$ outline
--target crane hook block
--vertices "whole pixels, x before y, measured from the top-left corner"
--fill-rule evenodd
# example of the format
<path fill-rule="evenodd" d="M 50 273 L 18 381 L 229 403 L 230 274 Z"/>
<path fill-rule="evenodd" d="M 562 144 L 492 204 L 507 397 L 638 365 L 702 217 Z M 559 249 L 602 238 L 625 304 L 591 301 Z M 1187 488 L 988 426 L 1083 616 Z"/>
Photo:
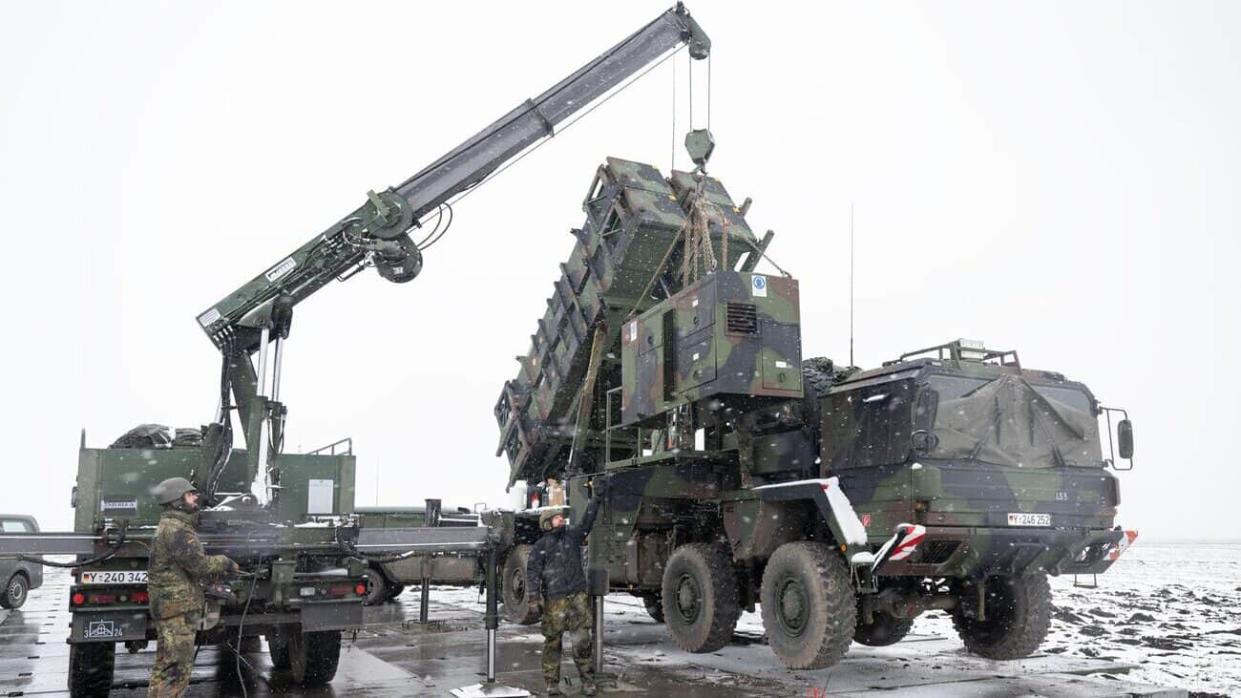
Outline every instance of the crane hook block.
<path fill-rule="evenodd" d="M 380 193 L 369 191 L 367 195 L 368 200 L 361 210 L 362 227 L 369 236 L 382 240 L 392 240 L 409 230 L 413 224 L 412 210 L 405 198 L 390 189 Z"/>
<path fill-rule="evenodd" d="M 687 134 L 685 140 L 685 146 L 692 161 L 700 168 L 704 168 L 712 154 L 715 146 L 714 137 L 708 129 L 694 129 Z"/>

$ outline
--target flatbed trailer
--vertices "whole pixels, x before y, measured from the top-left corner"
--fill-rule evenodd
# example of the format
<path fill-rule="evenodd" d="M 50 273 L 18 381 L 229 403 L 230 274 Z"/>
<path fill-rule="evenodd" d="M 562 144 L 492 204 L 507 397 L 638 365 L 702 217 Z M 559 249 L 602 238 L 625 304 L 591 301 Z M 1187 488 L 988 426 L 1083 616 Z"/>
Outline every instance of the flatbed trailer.
<path fill-rule="evenodd" d="M 238 654 L 256 649 L 260 637 L 266 638 L 274 667 L 289 670 L 297 684 L 310 687 L 332 681 L 339 661 L 342 633 L 363 628 L 370 617 L 364 607 L 370 588 L 369 561 L 396 558 L 435 572 L 438 560 L 459 560 L 472 566 L 469 582 L 481 582 L 489 591 L 489 644 L 494 658 L 494 631 L 498 625 L 495 568 L 500 555 L 511 545 L 511 515 L 487 514 L 485 526 L 465 527 L 360 528 L 355 517 L 296 525 L 274 525 L 239 528 L 235 519 L 222 531 L 219 512 L 207 512 L 200 538 L 207 553 L 226 555 L 242 564 L 242 574 L 210 586 L 196 642 L 201 645 L 218 645 Z M 75 696 L 105 695 L 112 684 L 117 647 L 137 653 L 155 639 L 154 625 L 149 616 L 146 568 L 154 526 L 130 527 L 126 521 L 96 533 L 56 533 L 0 534 L 0 557 L 22 557 L 73 569 L 67 602 L 71 618 L 68 689 Z M 74 556 L 70 563 L 45 559 L 48 555 Z M 424 585 L 422 618 L 425 623 L 428 586 Z"/>

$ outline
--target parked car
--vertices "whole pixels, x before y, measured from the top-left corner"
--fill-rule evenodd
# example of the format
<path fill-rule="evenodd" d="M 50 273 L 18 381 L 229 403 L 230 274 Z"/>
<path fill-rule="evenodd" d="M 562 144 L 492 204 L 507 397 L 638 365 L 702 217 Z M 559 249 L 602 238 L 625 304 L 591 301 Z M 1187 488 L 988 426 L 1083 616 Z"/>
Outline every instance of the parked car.
<path fill-rule="evenodd" d="M 0 558 L 0 597 L 0 607 L 7 609 L 18 609 L 25 603 L 30 590 L 40 587 L 43 582 L 43 573 L 42 566 L 34 563 L 21 561 L 11 558 Z M 40 531 L 35 517 L 21 515 L 12 515 L 0 514 L 0 530 L 4 533 L 32 533 Z"/>

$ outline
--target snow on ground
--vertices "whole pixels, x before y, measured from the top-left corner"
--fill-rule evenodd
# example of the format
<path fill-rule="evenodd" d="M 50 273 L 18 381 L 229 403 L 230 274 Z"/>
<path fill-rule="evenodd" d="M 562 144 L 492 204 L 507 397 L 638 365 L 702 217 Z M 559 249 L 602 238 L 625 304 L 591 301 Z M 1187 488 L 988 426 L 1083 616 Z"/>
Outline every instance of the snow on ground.
<path fill-rule="evenodd" d="M 874 686 L 894 686 L 931 676 L 950 682 L 952 674 L 975 672 L 1019 675 L 1044 670 L 1060 659 L 1065 666 L 1082 665 L 1081 658 L 1138 666 L 1128 673 L 1103 674 L 1104 678 L 1185 689 L 1207 695 L 1241 695 L 1241 544 L 1156 545 L 1139 541 L 1104 575 L 1100 575 L 1095 590 L 1075 586 L 1073 577 L 1051 578 L 1055 609 L 1051 631 L 1038 657 L 1022 662 L 992 662 L 968 655 L 958 641 L 948 615 L 937 611 L 920 616 L 909 639 L 889 648 L 868 648 L 854 644 L 846 661 L 857 671 L 888 665 L 874 660 L 886 658 L 893 668 L 883 676 L 871 677 Z M 766 646 L 759 613 L 743 613 L 731 645 L 713 656 L 684 654 L 662 635 L 651 633 L 646 644 L 635 644 L 631 629 L 652 625 L 639 599 L 614 593 L 607 600 L 607 637 L 616 634 L 607 654 L 623 664 L 685 671 L 694 681 L 736 682 L 739 674 L 754 680 L 753 693 L 765 693 L 770 685 L 795 687 L 819 674 L 784 671 Z M 435 591 L 434 597 L 442 602 L 479 607 L 476 590 Z M 535 626 L 514 640 L 542 641 Z M 1092 583 L 1093 579 L 1077 579 L 1078 584 Z"/>
<path fill-rule="evenodd" d="M 1145 544 L 1139 539 L 1106 574 L 1098 576 L 1098 589 L 1075 587 L 1073 577 L 1051 578 L 1055 611 L 1051 631 L 1042 648 L 1043 653 L 1109 659 L 1140 665 L 1125 676 L 1128 680 L 1184 688 L 1198 692 L 1241 695 L 1241 544 L 1195 544 L 1173 545 Z M 929 613 L 916 620 L 913 632 L 954 636 L 951 620 L 945 613 Z M 1077 584 L 1092 584 L 1094 578 L 1077 578 Z"/>
<path fill-rule="evenodd" d="M 1129 680 L 1187 688 L 1192 691 L 1241 695 L 1241 544 L 1145 544 L 1139 539 L 1105 575 L 1098 576 L 1099 589 L 1074 588 L 1072 577 L 1052 580 L 1056 610 L 1051 631 L 1043 651 L 1091 657 L 1109 657 L 1142 665 L 1128 675 Z M 928 618 L 921 629 L 945 620 Z"/>

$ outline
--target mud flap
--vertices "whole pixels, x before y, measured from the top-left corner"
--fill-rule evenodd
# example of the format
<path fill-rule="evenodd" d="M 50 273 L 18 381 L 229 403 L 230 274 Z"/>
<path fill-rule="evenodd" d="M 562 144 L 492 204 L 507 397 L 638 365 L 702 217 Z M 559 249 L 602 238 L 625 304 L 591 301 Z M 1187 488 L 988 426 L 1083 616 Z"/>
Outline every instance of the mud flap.
<path fill-rule="evenodd" d="M 840 487 L 837 477 L 806 480 L 760 486 L 753 489 L 762 500 L 770 501 L 813 500 L 820 514 L 827 523 L 837 543 L 844 547 L 846 559 L 851 560 L 856 553 L 865 552 L 867 537 L 865 528 L 853 509 L 851 503 Z"/>
<path fill-rule="evenodd" d="M 301 608 L 300 617 L 303 632 L 312 632 L 330 630 L 341 630 L 357 628 L 363 625 L 364 610 L 361 601 L 349 601 L 347 602 L 324 602 L 308 604 Z"/>

